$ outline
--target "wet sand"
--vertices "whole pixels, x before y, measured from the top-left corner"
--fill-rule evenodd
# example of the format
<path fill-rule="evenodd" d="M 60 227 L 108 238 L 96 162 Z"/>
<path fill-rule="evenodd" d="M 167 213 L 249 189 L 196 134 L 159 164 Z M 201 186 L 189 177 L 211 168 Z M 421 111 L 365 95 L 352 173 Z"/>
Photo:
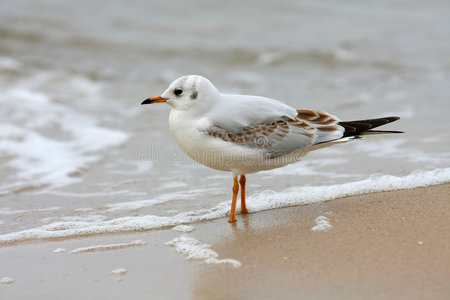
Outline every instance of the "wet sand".
<path fill-rule="evenodd" d="M 248 217 L 248 228 L 239 225 L 231 240 L 215 245 L 215 250 L 225 256 L 238 258 L 244 264 L 240 270 L 209 268 L 200 272 L 194 294 L 197 299 L 360 299 L 450 299 L 450 184 L 440 186 L 356 196 L 318 204 L 263 212 Z M 326 216 L 333 227 L 327 232 L 311 231 L 315 218 L 320 215 Z M 279 224 L 268 226 L 261 225 L 266 220 L 278 220 Z"/>
<path fill-rule="evenodd" d="M 0 276 L 14 279 L 13 283 L 0 285 L 1 299 L 80 299 L 123 299 L 254 299 L 449 299 L 450 293 L 450 183 L 439 186 L 355 196 L 317 204 L 266 211 L 238 217 L 237 225 L 229 225 L 224 218 L 208 222 L 193 224 L 196 230 L 185 234 L 211 246 L 221 257 L 240 260 L 242 266 L 238 268 L 227 265 L 210 265 L 194 260 L 189 260 L 164 243 L 184 234 L 170 230 L 150 231 L 96 236 L 65 240 L 29 242 L 0 248 Z M 70 254 L 69 250 L 92 245 L 126 243 L 136 240 L 146 241 L 146 245 L 104 251 Z M 327 231 L 311 231 L 318 216 L 326 216 L 333 227 Z M 118 268 L 125 268 L 128 272 L 122 276 L 109 273 Z M 66 252 L 52 253 L 56 248 L 65 248 Z"/>

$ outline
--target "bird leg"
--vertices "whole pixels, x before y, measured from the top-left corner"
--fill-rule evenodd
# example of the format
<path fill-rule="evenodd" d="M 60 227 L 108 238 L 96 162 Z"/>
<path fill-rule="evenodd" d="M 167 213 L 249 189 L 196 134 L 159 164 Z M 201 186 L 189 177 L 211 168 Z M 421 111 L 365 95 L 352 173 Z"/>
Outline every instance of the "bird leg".
<path fill-rule="evenodd" d="M 236 177 L 238 176 L 234 177 L 233 192 L 233 196 L 232 201 L 230 214 L 229 221 L 231 223 L 236 221 L 235 213 L 236 209 L 237 196 L 239 189 L 238 178 Z"/>
<path fill-rule="evenodd" d="M 241 188 L 241 213 L 243 214 L 247 214 L 248 212 L 246 205 L 245 192 L 245 190 L 246 178 L 244 174 L 242 174 L 239 181 Z"/>

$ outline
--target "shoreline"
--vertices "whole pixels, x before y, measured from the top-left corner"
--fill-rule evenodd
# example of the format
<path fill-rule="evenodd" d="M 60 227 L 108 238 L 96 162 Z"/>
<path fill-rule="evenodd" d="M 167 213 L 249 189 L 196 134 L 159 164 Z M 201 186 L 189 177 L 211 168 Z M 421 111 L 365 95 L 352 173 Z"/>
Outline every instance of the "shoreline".
<path fill-rule="evenodd" d="M 108 234 L 51 241 L 35 241 L 0 247 L 1 269 L 0 278 L 10 277 L 15 282 L 0 285 L 1 299 L 20 299 L 32 296 L 56 299 L 62 296 L 74 300 L 82 295 L 87 299 L 109 298 L 118 299 L 125 297 L 144 298 L 151 294 L 155 299 L 173 298 L 208 299 L 239 298 L 290 299 L 422 299 L 426 298 L 445 299 L 449 297 L 450 259 L 450 183 L 441 185 L 405 190 L 358 195 L 314 204 L 269 210 L 247 215 L 238 215 L 236 224 L 231 225 L 223 218 L 191 224 L 195 230 L 188 232 L 161 230 Z M 192 237 L 202 245 L 209 244 L 212 251 L 218 254 L 218 261 L 235 260 L 242 264 L 239 268 L 228 264 L 207 264 L 204 259 L 188 259 L 166 243 L 182 236 Z M 69 254 L 75 249 L 97 245 L 129 244 L 137 240 L 145 242 L 136 247 L 120 247 L 105 251 Z M 329 221 L 328 231 L 312 231 L 321 215 Z M 113 271 L 126 269 L 118 275 Z"/>
<path fill-rule="evenodd" d="M 202 210 L 201 209 L 169 216 L 149 214 L 132 214 L 133 205 L 128 206 L 130 210 L 120 208 L 125 213 L 117 217 L 93 222 L 80 222 L 75 225 L 70 221 L 60 221 L 36 227 L 26 228 L 8 233 L 0 234 L 0 247 L 9 244 L 17 244 L 35 240 L 50 241 L 59 239 L 76 238 L 115 233 L 122 234 L 151 230 L 163 230 L 181 224 L 196 224 L 200 222 L 211 221 L 222 218 L 229 213 L 230 202 L 226 201 L 217 204 L 212 207 L 205 203 L 209 208 Z M 447 182 L 450 178 L 450 168 L 439 168 L 434 170 L 413 172 L 405 176 L 381 175 L 372 176 L 366 179 L 346 183 L 321 186 L 293 186 L 277 192 L 263 190 L 258 193 L 250 194 L 247 198 L 247 205 L 251 214 L 274 209 L 301 206 L 337 200 L 344 197 L 364 195 L 372 193 L 393 191 L 426 186 L 438 185 Z M 134 202 L 139 208 L 139 203 L 148 202 L 148 200 L 138 200 Z M 110 205 L 110 207 L 121 206 L 124 202 Z M 54 207 L 40 210 L 51 211 Z"/>

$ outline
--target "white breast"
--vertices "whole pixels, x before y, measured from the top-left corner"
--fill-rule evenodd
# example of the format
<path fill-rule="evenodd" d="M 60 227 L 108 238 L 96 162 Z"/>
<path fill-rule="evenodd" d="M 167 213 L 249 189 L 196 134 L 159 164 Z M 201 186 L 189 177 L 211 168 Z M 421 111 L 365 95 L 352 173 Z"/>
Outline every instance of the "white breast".
<path fill-rule="evenodd" d="M 201 130 L 208 127 L 209 123 L 207 119 L 201 119 L 191 118 L 183 111 L 175 110 L 171 110 L 169 121 L 170 132 L 181 149 L 192 159 L 211 168 L 224 171 L 231 171 L 230 165 L 224 161 L 230 161 L 230 156 L 238 149 L 229 149 L 234 145 L 227 145 L 228 143 L 218 139 L 214 139 L 204 134 Z"/>
<path fill-rule="evenodd" d="M 197 130 L 197 126 L 198 120 L 191 118 L 187 117 L 185 112 L 183 111 L 172 109 L 169 116 L 169 128 L 172 135 L 179 146 L 182 150 L 188 154 L 194 151 L 198 151 L 199 149 L 203 138 L 201 132 Z"/>

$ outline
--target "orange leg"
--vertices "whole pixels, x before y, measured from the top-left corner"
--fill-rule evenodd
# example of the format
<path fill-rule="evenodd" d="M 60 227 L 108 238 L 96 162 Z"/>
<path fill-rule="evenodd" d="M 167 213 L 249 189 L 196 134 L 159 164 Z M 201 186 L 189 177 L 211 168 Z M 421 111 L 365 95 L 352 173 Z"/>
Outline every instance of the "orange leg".
<path fill-rule="evenodd" d="M 241 213 L 245 214 L 249 213 L 248 212 L 246 205 L 245 194 L 245 190 L 246 178 L 244 174 L 242 174 L 239 181 L 241 188 Z"/>
<path fill-rule="evenodd" d="M 238 176 L 234 177 L 233 193 L 232 203 L 231 208 L 229 220 L 230 224 L 231 223 L 236 221 L 235 213 L 236 209 L 237 195 L 239 190 L 239 186 L 237 177 Z"/>

